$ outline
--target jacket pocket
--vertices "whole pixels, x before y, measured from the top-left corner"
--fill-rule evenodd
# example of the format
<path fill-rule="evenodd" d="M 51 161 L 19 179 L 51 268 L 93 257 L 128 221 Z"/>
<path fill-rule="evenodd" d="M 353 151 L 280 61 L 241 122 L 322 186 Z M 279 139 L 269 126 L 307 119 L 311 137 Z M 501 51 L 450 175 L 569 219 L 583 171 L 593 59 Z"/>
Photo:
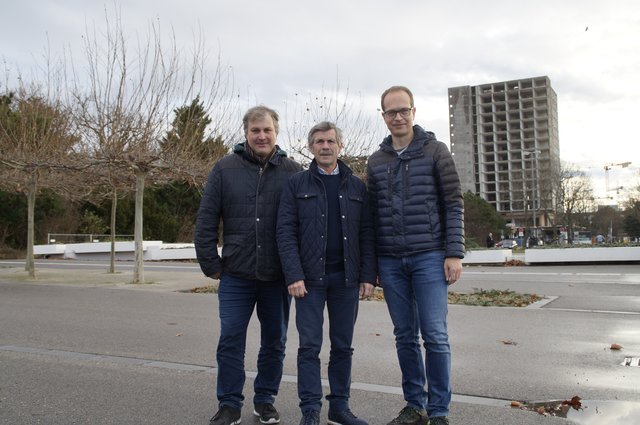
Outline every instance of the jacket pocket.
<path fill-rule="evenodd" d="M 298 217 L 301 219 L 314 219 L 316 216 L 316 212 L 318 200 L 319 196 L 317 192 L 300 192 L 295 195 L 298 208 Z"/>

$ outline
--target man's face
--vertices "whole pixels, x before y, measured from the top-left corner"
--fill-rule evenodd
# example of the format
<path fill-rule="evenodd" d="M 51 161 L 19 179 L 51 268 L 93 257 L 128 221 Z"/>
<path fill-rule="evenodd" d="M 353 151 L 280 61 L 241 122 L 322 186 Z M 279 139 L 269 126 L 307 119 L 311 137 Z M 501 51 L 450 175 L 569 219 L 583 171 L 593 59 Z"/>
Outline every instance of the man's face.
<path fill-rule="evenodd" d="M 342 147 L 338 144 L 335 130 L 332 129 L 327 131 L 318 131 L 313 134 L 313 141 L 310 147 L 310 149 L 318 165 L 327 172 L 331 172 L 337 164 L 337 160 Z"/>
<path fill-rule="evenodd" d="M 262 158 L 268 157 L 274 149 L 276 142 L 277 135 L 275 129 L 272 117 L 266 114 L 263 118 L 261 118 L 249 121 L 247 129 L 246 138 L 249 145 L 256 155 Z"/>
<path fill-rule="evenodd" d="M 403 137 L 411 134 L 415 115 L 415 108 L 412 108 L 409 95 L 403 91 L 392 91 L 385 96 L 384 101 L 383 119 L 393 137 Z"/>

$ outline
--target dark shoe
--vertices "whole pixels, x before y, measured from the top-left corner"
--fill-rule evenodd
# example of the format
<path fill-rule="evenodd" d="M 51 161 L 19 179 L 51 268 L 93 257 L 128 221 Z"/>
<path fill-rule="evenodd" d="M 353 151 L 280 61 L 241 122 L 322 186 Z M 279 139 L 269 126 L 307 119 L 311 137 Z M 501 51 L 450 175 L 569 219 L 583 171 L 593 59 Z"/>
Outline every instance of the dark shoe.
<path fill-rule="evenodd" d="M 303 415 L 299 424 L 300 425 L 319 425 L 319 412 L 314 410 L 310 410 L 303 412 Z"/>
<path fill-rule="evenodd" d="M 274 424 L 280 422 L 280 417 L 278 412 L 272 404 L 268 403 L 254 403 L 254 415 L 259 417 L 260 422 L 263 424 Z"/>
<path fill-rule="evenodd" d="M 447 417 L 443 416 L 439 416 L 437 417 L 433 417 L 429 419 L 429 425 L 449 425 L 449 422 Z"/>
<path fill-rule="evenodd" d="M 386 425 L 428 425 L 429 422 L 426 411 L 421 409 L 419 410 L 414 408 L 407 406 L 402 409 L 397 417 Z"/>
<path fill-rule="evenodd" d="M 369 424 L 365 421 L 356 417 L 349 409 L 342 411 L 332 411 L 330 408 L 328 415 L 328 424 L 333 425 L 367 425 Z"/>
<path fill-rule="evenodd" d="M 210 425 L 236 425 L 241 423 L 241 410 L 232 407 L 227 405 L 223 405 L 216 414 L 212 417 L 210 421 Z"/>

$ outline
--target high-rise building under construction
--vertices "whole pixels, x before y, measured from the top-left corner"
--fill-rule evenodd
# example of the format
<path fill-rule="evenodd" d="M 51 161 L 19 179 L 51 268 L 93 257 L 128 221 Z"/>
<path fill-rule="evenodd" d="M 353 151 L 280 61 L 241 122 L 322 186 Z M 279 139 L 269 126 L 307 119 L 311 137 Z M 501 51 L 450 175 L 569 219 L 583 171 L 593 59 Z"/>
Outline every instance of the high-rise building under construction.
<path fill-rule="evenodd" d="M 557 97 L 547 76 L 469 86 L 449 87 L 450 129 L 451 149 L 459 172 L 463 190 L 478 194 L 495 208 L 513 228 L 537 228 L 549 225 L 553 218 L 553 186 L 560 169 L 558 126 Z"/>

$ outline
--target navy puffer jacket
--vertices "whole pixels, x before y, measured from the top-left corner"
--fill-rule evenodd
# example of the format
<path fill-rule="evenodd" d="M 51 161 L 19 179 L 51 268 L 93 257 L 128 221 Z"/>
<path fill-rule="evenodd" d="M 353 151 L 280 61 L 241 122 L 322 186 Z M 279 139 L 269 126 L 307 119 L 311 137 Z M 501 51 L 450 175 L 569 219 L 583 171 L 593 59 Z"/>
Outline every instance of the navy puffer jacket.
<path fill-rule="evenodd" d="M 210 173 L 201 202 L 196 223 L 195 240 L 196 254 L 202 270 L 206 276 L 212 276 L 223 271 L 235 277 L 265 281 L 272 281 L 282 279 L 282 272 L 275 239 L 276 219 L 281 191 L 289 177 L 302 169 L 298 163 L 286 157 L 286 153 L 276 146 L 276 151 L 267 163 L 262 165 L 245 150 L 244 142 L 235 146 L 232 154 L 226 156 L 217 162 Z M 220 222 L 222 221 L 223 239 L 222 260 L 218 254 L 218 234 Z"/>
<path fill-rule="evenodd" d="M 312 284 L 321 281 L 325 271 L 325 262 L 327 222 L 327 203 L 325 190 L 314 159 L 307 171 L 295 174 L 284 188 L 282 193 L 277 224 L 277 239 L 280 256 L 287 285 L 299 280 Z M 342 221 L 343 245 L 346 286 L 353 286 L 363 282 L 376 284 L 376 267 L 374 241 L 374 232 L 365 185 L 342 161 L 338 161 L 340 176 L 339 202 Z"/>
<path fill-rule="evenodd" d="M 379 150 L 370 157 L 367 165 L 369 194 L 371 202 L 376 232 L 376 247 L 378 255 L 399 257 L 426 251 L 440 249 L 445 251 L 445 256 L 463 258 L 465 252 L 464 229 L 463 221 L 464 207 L 460 183 L 453 159 L 445 144 L 436 140 L 435 135 L 415 125 L 414 130 L 414 138 L 405 151 L 398 155 L 393 149 L 391 136 L 386 137 Z"/>

